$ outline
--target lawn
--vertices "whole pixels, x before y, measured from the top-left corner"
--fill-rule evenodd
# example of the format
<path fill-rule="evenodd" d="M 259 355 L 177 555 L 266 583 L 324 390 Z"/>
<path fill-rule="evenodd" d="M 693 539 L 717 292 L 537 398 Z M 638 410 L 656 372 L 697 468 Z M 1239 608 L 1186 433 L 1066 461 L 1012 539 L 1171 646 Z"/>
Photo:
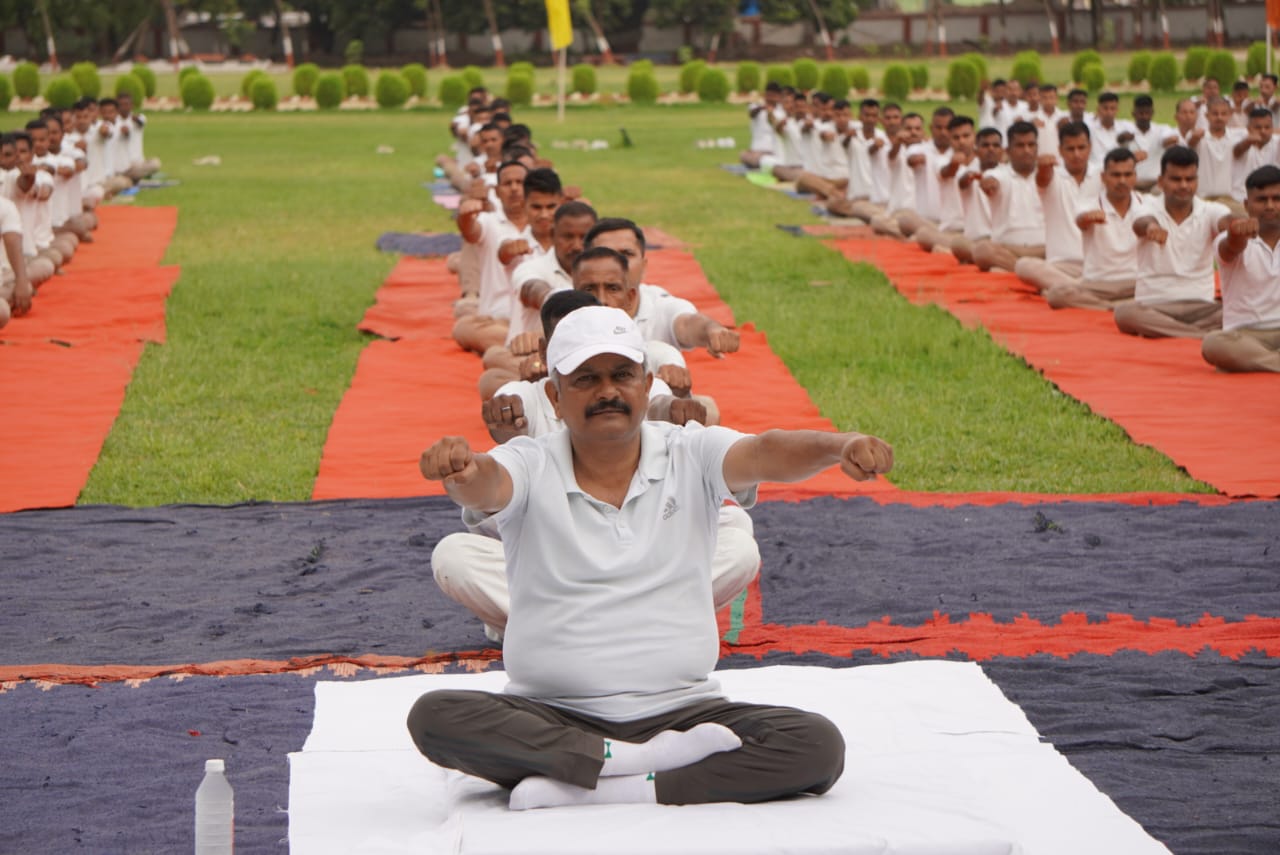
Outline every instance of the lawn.
<path fill-rule="evenodd" d="M 447 145 L 446 113 L 426 110 L 352 114 L 154 115 L 147 145 L 181 186 L 144 193 L 138 204 L 178 205 L 180 225 L 166 260 L 184 269 L 168 305 L 168 344 L 148 347 L 81 502 L 134 504 L 308 499 L 327 430 L 366 339 L 355 327 L 395 259 L 372 248 L 378 233 L 391 230 L 449 230 L 452 222 L 419 185 L 430 176 L 430 160 Z M 839 426 L 876 432 L 895 444 L 895 482 L 908 489 L 1093 492 L 1206 491 L 1160 454 L 1132 444 L 1117 426 L 1093 415 L 988 339 L 938 309 L 912 307 L 871 267 L 850 264 L 815 240 L 793 238 L 774 224 L 808 222 L 807 204 L 758 188 L 715 167 L 733 153 L 696 148 L 696 139 L 746 135 L 740 107 L 575 108 L 562 126 L 548 110 L 521 113 L 568 181 L 582 185 L 600 211 L 661 227 L 691 243 L 702 266 L 741 321 L 758 325 L 825 413 Z M 552 148 L 556 140 L 606 139 L 612 146 L 599 152 Z M 218 154 L 222 166 L 194 166 L 193 159 Z M 619 146 L 623 126 L 636 145 Z"/>

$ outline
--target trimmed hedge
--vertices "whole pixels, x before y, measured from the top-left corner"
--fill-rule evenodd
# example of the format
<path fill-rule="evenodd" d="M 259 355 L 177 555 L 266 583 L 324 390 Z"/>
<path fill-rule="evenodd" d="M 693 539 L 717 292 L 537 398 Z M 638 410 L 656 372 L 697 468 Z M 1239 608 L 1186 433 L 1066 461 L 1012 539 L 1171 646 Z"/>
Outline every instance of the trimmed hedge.
<path fill-rule="evenodd" d="M 820 78 L 820 68 L 817 62 L 808 58 L 798 58 L 791 64 L 795 81 L 794 86 L 798 89 L 805 91 L 810 91 L 818 87 Z"/>
<path fill-rule="evenodd" d="M 1086 90 L 1091 94 L 1100 92 L 1106 85 L 1106 75 L 1104 69 L 1100 64 L 1095 63 L 1084 66 L 1081 72 L 1083 79 L 1081 82 Z"/>
<path fill-rule="evenodd" d="M 1095 65 L 1102 66 L 1102 57 L 1096 50 L 1089 49 L 1079 51 L 1072 60 L 1071 71 L 1072 82 L 1081 83 L 1086 82 L 1084 76 L 1084 68 L 1089 65 Z"/>
<path fill-rule="evenodd" d="M 375 86 L 375 99 L 381 108 L 390 109 L 403 107 L 412 93 L 410 83 L 401 72 L 392 70 L 384 70 L 378 76 Z"/>
<path fill-rule="evenodd" d="M 92 97 L 96 99 L 100 97 L 102 89 L 101 79 L 97 67 L 94 63 L 85 61 L 74 63 L 70 70 L 70 74 L 76 83 L 82 96 Z"/>
<path fill-rule="evenodd" d="M 791 66 L 778 64 L 776 65 L 769 65 L 766 69 L 766 84 L 775 82 L 782 86 L 795 86 L 795 76 L 794 71 Z"/>
<path fill-rule="evenodd" d="M 1153 57 L 1150 51 L 1137 51 L 1131 56 L 1127 72 L 1128 79 L 1131 84 L 1137 84 L 1147 80 L 1150 74 L 1150 68 Z"/>
<path fill-rule="evenodd" d="M 292 86 L 294 94 L 300 97 L 313 97 L 316 83 L 320 75 L 319 67 L 313 63 L 303 63 L 296 67 L 292 76 Z"/>
<path fill-rule="evenodd" d="M 866 92 L 871 89 L 871 80 L 869 70 L 865 67 L 860 65 L 856 65 L 849 68 L 849 75 L 851 87 L 859 92 Z"/>
<path fill-rule="evenodd" d="M 823 91 L 838 99 L 843 99 L 847 97 L 851 87 L 848 72 L 840 65 L 828 65 L 823 70 L 819 87 Z"/>
<path fill-rule="evenodd" d="M 508 65 L 508 75 L 515 73 L 527 73 L 530 77 L 534 77 L 536 82 L 536 69 L 532 62 L 524 61 L 519 61 Z"/>
<path fill-rule="evenodd" d="M 948 67 L 946 82 L 946 89 L 950 98 L 957 99 L 971 100 L 976 97 L 980 84 L 980 71 L 972 61 L 962 57 L 951 62 Z"/>
<path fill-rule="evenodd" d="M 923 90 L 928 88 L 929 80 L 929 71 L 927 65 L 923 64 L 914 64 L 909 66 L 909 71 L 913 90 Z"/>
<path fill-rule="evenodd" d="M 1010 74 L 1010 78 L 1024 84 L 1033 81 L 1037 83 L 1043 82 L 1044 74 L 1040 54 L 1035 51 L 1023 51 L 1016 54 Z"/>
<path fill-rule="evenodd" d="M 420 63 L 409 63 L 399 69 L 409 86 L 411 95 L 421 98 L 426 97 L 428 85 L 427 67 Z"/>
<path fill-rule="evenodd" d="M 698 81 L 707 68 L 707 62 L 699 59 L 690 61 L 681 66 L 679 77 L 679 90 L 681 94 L 689 94 L 697 91 Z"/>
<path fill-rule="evenodd" d="M 977 52 L 967 52 L 958 58 L 970 61 L 977 68 L 979 76 L 979 82 L 990 80 L 989 70 L 987 60 L 984 54 Z"/>
<path fill-rule="evenodd" d="M 0 74 L 0 111 L 7 111 L 15 95 L 13 85 L 9 76 Z"/>
<path fill-rule="evenodd" d="M 275 110 L 278 104 L 279 94 L 275 81 L 268 76 L 264 75 L 254 80 L 250 88 L 250 98 L 255 110 Z"/>
<path fill-rule="evenodd" d="M 508 75 L 505 96 L 514 106 L 527 106 L 531 104 L 534 91 L 534 81 L 533 76 L 523 72 L 513 72 Z"/>
<path fill-rule="evenodd" d="M 132 72 L 118 76 L 114 84 L 114 93 L 117 98 L 126 93 L 130 95 L 135 105 L 141 106 L 146 96 L 145 84 Z"/>
<path fill-rule="evenodd" d="M 1246 63 L 1246 76 L 1252 78 L 1265 73 L 1266 69 L 1266 43 L 1263 41 L 1256 41 L 1251 43 L 1248 49 Z"/>
<path fill-rule="evenodd" d="M 461 74 L 468 88 L 468 89 L 485 86 L 485 83 L 482 71 L 479 67 L 472 65 L 468 65 L 463 68 Z"/>
<path fill-rule="evenodd" d="M 911 75 L 907 66 L 900 63 L 891 63 L 885 70 L 882 78 L 881 91 L 885 97 L 900 101 L 905 100 L 910 93 L 911 85 Z"/>
<path fill-rule="evenodd" d="M 441 79 L 438 90 L 438 98 L 446 108 L 455 109 L 466 103 L 468 88 L 466 80 L 461 74 L 450 74 Z"/>
<path fill-rule="evenodd" d="M 658 81 L 652 71 L 642 69 L 630 72 L 627 82 L 627 93 L 632 102 L 640 104 L 651 104 L 657 101 L 660 91 Z"/>
<path fill-rule="evenodd" d="M 640 59 L 632 62 L 628 65 L 628 70 L 629 72 L 645 71 L 654 72 L 654 65 L 651 59 Z"/>
<path fill-rule="evenodd" d="M 24 99 L 33 99 L 39 94 L 39 70 L 37 64 L 30 62 L 21 62 L 15 68 L 12 75 L 14 90 L 18 97 Z"/>
<path fill-rule="evenodd" d="M 700 101 L 714 103 L 722 103 L 727 101 L 731 90 L 730 82 L 726 73 L 718 68 L 711 67 L 704 70 L 699 78 L 697 92 Z"/>
<path fill-rule="evenodd" d="M 1179 66 L 1176 58 L 1170 51 L 1153 55 L 1148 72 L 1148 79 L 1151 89 L 1156 92 L 1171 93 L 1175 91 L 1179 80 Z"/>
<path fill-rule="evenodd" d="M 370 82 L 367 70 L 362 65 L 350 64 L 342 67 L 341 72 L 344 79 L 345 90 L 348 97 L 353 96 L 364 97 L 368 96 L 370 89 Z"/>
<path fill-rule="evenodd" d="M 181 99 L 184 106 L 194 110 L 208 110 L 212 105 L 215 99 L 215 90 L 211 81 L 197 70 L 196 74 L 188 74 L 181 84 Z"/>
<path fill-rule="evenodd" d="M 338 72 L 323 72 L 317 78 L 313 91 L 313 95 L 319 108 L 327 110 L 338 108 L 345 99 L 346 93 L 344 76 Z"/>
<path fill-rule="evenodd" d="M 1205 77 L 1217 80 L 1224 95 L 1230 92 L 1232 85 L 1238 80 L 1238 66 L 1233 54 L 1225 50 L 1213 52 L 1206 65 Z"/>
<path fill-rule="evenodd" d="M 253 86 L 257 80 L 267 78 L 266 73 L 260 69 L 253 69 L 246 74 L 242 79 L 240 87 L 241 96 L 251 101 Z"/>
<path fill-rule="evenodd" d="M 1185 56 L 1183 71 L 1184 79 L 1189 82 L 1196 82 L 1205 76 L 1205 69 L 1209 58 L 1212 52 L 1208 47 L 1202 46 L 1189 47 Z"/>
<path fill-rule="evenodd" d="M 735 74 L 737 93 L 744 94 L 761 90 L 761 84 L 763 73 L 763 68 L 759 63 L 751 61 L 745 61 L 738 64 Z"/>
<path fill-rule="evenodd" d="M 142 82 L 144 86 L 145 97 L 154 97 L 157 90 L 157 77 L 154 71 L 147 64 L 139 63 L 133 66 L 130 72 Z"/>
<path fill-rule="evenodd" d="M 587 96 L 595 94 L 598 85 L 596 69 L 593 65 L 586 63 L 574 64 L 571 71 L 572 91 Z"/>
<path fill-rule="evenodd" d="M 182 83 L 184 83 L 187 77 L 196 74 L 203 74 L 198 67 L 193 65 L 181 67 L 178 73 L 178 80 L 180 87 Z"/>
<path fill-rule="evenodd" d="M 80 90 L 74 78 L 69 73 L 56 76 L 48 83 L 44 93 L 45 100 L 53 107 L 60 108 L 70 108 L 81 96 Z"/>

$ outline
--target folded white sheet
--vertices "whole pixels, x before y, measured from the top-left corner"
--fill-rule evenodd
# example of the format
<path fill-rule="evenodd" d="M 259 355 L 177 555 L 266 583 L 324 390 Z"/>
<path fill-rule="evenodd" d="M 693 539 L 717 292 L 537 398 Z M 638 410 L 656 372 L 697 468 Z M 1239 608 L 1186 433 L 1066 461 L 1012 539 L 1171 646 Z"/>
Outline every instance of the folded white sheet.
<path fill-rule="evenodd" d="M 923 661 L 852 668 L 774 667 L 716 672 L 727 695 L 735 700 L 792 705 L 824 714 L 839 726 L 847 743 L 846 772 L 827 795 L 759 805 L 605 806 L 510 812 L 505 791 L 487 782 L 438 768 L 416 753 L 403 722 L 418 695 L 440 687 L 502 691 L 505 674 L 419 676 L 316 684 L 315 725 L 301 752 L 290 754 L 290 842 L 292 855 L 516 853 L 523 855 L 603 855 L 792 853 L 808 855 L 969 855 L 1076 855 L 1080 853 L 1168 853 L 1037 735 L 1025 716 L 973 662 Z"/>

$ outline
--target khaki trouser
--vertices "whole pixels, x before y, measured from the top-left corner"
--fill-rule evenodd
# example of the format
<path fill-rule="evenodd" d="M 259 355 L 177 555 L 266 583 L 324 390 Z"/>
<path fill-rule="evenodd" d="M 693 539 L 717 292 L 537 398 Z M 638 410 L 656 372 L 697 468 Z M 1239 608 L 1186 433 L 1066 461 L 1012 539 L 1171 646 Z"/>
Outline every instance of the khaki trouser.
<path fill-rule="evenodd" d="M 1079 285 L 1082 275 L 1082 263 L 1070 261 L 1049 262 L 1042 258 L 1032 257 L 1017 258 L 1014 270 L 1019 279 L 1035 288 L 1042 293 L 1054 287 L 1066 285 Z"/>
<path fill-rule="evenodd" d="M 1044 259 L 1044 245 L 1027 245 L 1003 243 L 990 239 L 974 242 L 972 253 L 974 262 L 982 271 L 997 268 L 1013 271 L 1019 259 L 1030 257 Z"/>
<path fill-rule="evenodd" d="M 1154 338 L 1169 337 L 1202 338 L 1209 333 L 1222 328 L 1222 305 L 1215 301 L 1189 300 L 1170 301 L 1148 302 L 1127 301 L 1116 306 L 1114 310 L 1114 319 L 1118 328 L 1127 334 Z"/>
<path fill-rule="evenodd" d="M 1136 284 L 1135 280 L 1107 281 L 1093 281 L 1085 280 L 1077 284 L 1056 286 L 1046 291 L 1044 295 L 1049 305 L 1055 309 L 1071 307 L 1104 310 L 1111 310 L 1118 304 L 1128 300 L 1132 300 Z"/>
<path fill-rule="evenodd" d="M 1206 361 L 1222 370 L 1232 372 L 1280 372 L 1280 329 L 1264 329 L 1238 328 L 1228 331 L 1218 331 L 1207 334 L 1202 343 L 1202 355 Z"/>
<path fill-rule="evenodd" d="M 683 768 L 657 773 L 654 779 L 657 801 L 663 804 L 692 804 L 718 802 L 756 803 L 803 793 L 820 794 L 830 789 L 843 773 L 845 745 L 838 728 L 823 716 L 790 708 L 738 703 L 715 699 L 698 702 L 671 712 L 631 721 L 616 722 L 580 715 L 519 696 L 474 691 L 440 690 L 421 695 L 408 714 L 407 727 L 420 752 L 438 765 L 480 777 L 510 789 L 527 777 L 543 776 L 588 789 L 596 788 L 604 761 L 604 739 L 644 743 L 665 730 L 685 731 L 701 723 L 716 722 L 737 733 L 743 744 L 738 749 L 716 753 Z"/>
<path fill-rule="evenodd" d="M 916 240 L 921 249 L 927 252 L 933 252 L 937 247 L 949 251 L 955 240 L 963 239 L 963 229 L 944 230 L 929 224 L 916 230 L 912 237 Z"/>

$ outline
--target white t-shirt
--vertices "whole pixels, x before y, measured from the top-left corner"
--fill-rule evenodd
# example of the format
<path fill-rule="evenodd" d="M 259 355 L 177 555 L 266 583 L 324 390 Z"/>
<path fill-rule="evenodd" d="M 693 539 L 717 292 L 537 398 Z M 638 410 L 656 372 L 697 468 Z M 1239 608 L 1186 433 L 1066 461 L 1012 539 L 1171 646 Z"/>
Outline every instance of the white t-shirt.
<path fill-rule="evenodd" d="M 1089 126 L 1091 142 L 1090 162 L 1102 170 L 1106 155 L 1114 149 L 1122 147 L 1117 140 L 1118 135 L 1127 132 L 1132 132 L 1136 129 L 1126 120 L 1116 119 L 1111 127 L 1107 128 L 1095 119 Z"/>
<path fill-rule="evenodd" d="M 1030 246 L 1042 245 L 1045 241 L 1045 228 L 1043 211 L 1033 172 L 1027 176 L 1021 176 L 1007 162 L 989 171 L 984 175 L 995 177 L 1001 186 L 993 197 L 988 197 L 991 208 L 992 238 L 997 242 L 1011 245 Z"/>
<path fill-rule="evenodd" d="M 113 173 L 115 142 L 115 129 L 113 123 L 107 123 L 100 119 L 93 123 L 86 134 L 88 165 L 85 175 L 88 186 L 101 183 Z M 110 130 L 109 136 L 103 137 L 101 130 L 104 126 Z"/>
<path fill-rule="evenodd" d="M 645 422 L 641 427 L 641 450 L 637 470 L 620 509 L 582 492 L 575 480 L 570 432 L 557 431 L 535 439 L 517 437 L 488 453 L 511 475 L 511 502 L 494 516 L 506 552 L 510 605 L 503 655 L 509 681 L 506 692 L 612 722 L 654 716 L 721 695 L 718 683 L 709 677 L 719 657 L 719 638 L 714 613 L 710 568 L 717 535 L 720 504 L 731 496 L 723 475 L 724 455 L 744 435 L 722 427 Z"/>
<path fill-rule="evenodd" d="M 1232 263 L 1223 262 L 1217 249 L 1228 236 L 1225 232 L 1215 242 L 1215 257 L 1218 261 L 1223 295 L 1223 330 L 1242 328 L 1265 329 L 1280 329 L 1280 249 L 1273 249 L 1260 237 L 1254 237 L 1248 242 L 1243 253 Z"/>
<path fill-rule="evenodd" d="M 1132 226 L 1135 220 L 1150 213 L 1141 194 L 1132 193 L 1127 213 L 1120 215 L 1105 194 L 1084 201 L 1077 210 L 1077 215 L 1090 211 L 1102 210 L 1106 215 L 1106 222 L 1082 231 L 1083 253 L 1083 279 L 1087 282 L 1119 282 L 1137 280 L 1137 238 Z"/>
<path fill-rule="evenodd" d="M 804 155 L 802 149 L 802 138 L 799 124 L 794 117 L 788 117 L 776 133 L 775 137 L 778 143 L 778 152 L 781 165 L 788 166 L 802 166 L 804 162 Z"/>
<path fill-rule="evenodd" d="M 51 217 L 49 209 L 49 200 L 41 200 L 37 199 L 39 189 L 43 187 L 53 188 L 54 184 L 53 176 L 43 170 L 35 172 L 35 182 L 29 192 L 23 192 L 18 185 L 19 176 L 16 169 L 11 171 L 6 183 L 7 196 L 13 201 L 19 212 L 23 223 L 24 243 L 24 255 L 29 257 L 35 255 L 41 250 L 48 248 L 52 240 Z"/>
<path fill-rule="evenodd" d="M 532 244 L 536 243 L 528 227 L 521 229 L 511 222 L 499 206 L 497 210 L 483 212 L 476 218 L 481 230 L 481 237 L 477 244 L 480 258 L 480 287 L 477 311 L 479 315 L 502 319 L 510 318 L 511 300 L 511 284 L 509 272 L 496 253 L 503 242 L 518 238 L 524 238 Z"/>
<path fill-rule="evenodd" d="M 130 154 L 130 147 L 133 133 L 135 129 L 130 122 L 118 116 L 115 122 L 116 132 L 116 142 L 113 148 L 112 159 L 112 171 L 117 174 L 122 174 L 128 171 L 131 165 Z"/>
<path fill-rule="evenodd" d="M 949 231 L 962 231 L 965 224 L 965 206 L 960 193 L 958 182 L 959 175 L 969 164 L 959 167 L 954 175 L 946 177 L 940 171 L 951 163 L 952 157 L 949 156 L 940 161 L 937 174 L 939 202 L 938 217 L 940 228 Z M 969 163 L 977 162 L 974 157 Z"/>
<path fill-rule="evenodd" d="M 966 188 L 958 189 L 965 210 L 964 237 L 971 241 L 989 238 L 991 234 L 991 220 L 990 199 L 980 190 L 979 183 L 982 173 L 980 162 L 976 159 L 961 169 L 957 176 L 957 187 L 960 176 L 971 173 L 977 176 Z"/>
<path fill-rule="evenodd" d="M 891 212 L 904 209 L 912 209 L 916 202 L 915 179 L 914 172 L 906 163 L 911 146 L 902 146 L 895 157 L 885 156 L 888 164 L 889 188 L 887 206 Z"/>
<path fill-rule="evenodd" d="M 661 287 L 642 283 L 638 287 L 637 309 L 634 319 L 641 333 L 647 341 L 652 340 L 662 342 L 676 348 L 682 348 L 675 333 L 675 320 L 682 315 L 698 313 L 696 307 L 689 301 L 672 295 Z"/>
<path fill-rule="evenodd" d="M 1084 180 L 1078 183 L 1063 167 L 1056 168 L 1052 181 L 1047 187 L 1039 189 L 1045 224 L 1045 245 L 1046 261 L 1051 263 L 1066 262 L 1081 263 L 1083 258 L 1083 247 L 1080 228 L 1076 225 L 1076 216 L 1080 207 L 1090 201 L 1097 199 L 1102 191 L 1101 181 L 1096 167 L 1091 163 L 1087 166 Z"/>
<path fill-rule="evenodd" d="M 1234 146 L 1248 135 L 1243 129 L 1227 128 L 1222 137 L 1215 137 L 1207 131 L 1199 142 L 1196 149 L 1199 158 L 1198 175 L 1198 195 L 1205 198 L 1230 196 L 1232 192 L 1234 160 Z"/>
<path fill-rule="evenodd" d="M 848 156 L 843 144 L 844 138 L 833 122 L 818 122 L 813 130 L 815 147 L 818 155 L 816 165 L 818 175 L 833 181 L 846 178 L 848 174 Z M 829 140 L 823 138 L 822 134 L 829 134 L 834 137 Z"/>
<path fill-rule="evenodd" d="M 511 299 L 509 312 L 510 322 L 506 341 L 508 345 L 521 333 L 533 331 L 542 332 L 541 311 L 523 304 L 519 297 L 523 286 L 530 281 L 539 280 L 551 286 L 553 292 L 572 289 L 572 276 L 563 269 L 553 248 L 544 252 L 535 244 L 535 254 L 517 265 L 511 275 Z"/>
<path fill-rule="evenodd" d="M 1166 140 L 1177 137 L 1175 131 L 1169 126 L 1153 122 L 1145 132 L 1141 131 L 1135 123 L 1131 128 L 1135 139 L 1127 145 L 1135 154 L 1141 151 L 1146 153 L 1146 159 L 1138 162 L 1135 171 L 1139 182 L 1146 182 L 1158 180 L 1160 173 L 1160 162 L 1166 147 Z"/>
<path fill-rule="evenodd" d="M 143 141 L 146 117 L 139 113 L 133 111 L 128 119 L 122 117 L 120 121 L 129 123 L 130 132 L 127 137 L 127 155 L 130 165 L 145 161 Z"/>
<path fill-rule="evenodd" d="M 1213 251 L 1219 223 L 1231 211 L 1224 204 L 1194 198 L 1191 214 L 1181 223 L 1175 223 L 1162 199 L 1149 199 L 1145 216 L 1152 216 L 1160 227 L 1169 233 L 1164 246 L 1145 239 L 1138 242 L 1137 257 L 1139 275 L 1135 286 L 1135 299 L 1139 302 L 1156 302 L 1178 300 L 1198 300 L 1210 302 L 1215 299 Z"/>
<path fill-rule="evenodd" d="M 773 129 L 769 121 L 769 110 L 767 106 L 759 102 L 752 102 L 748 107 L 751 138 L 750 147 L 751 151 L 770 153 L 774 151 L 775 137 Z"/>
<path fill-rule="evenodd" d="M 54 188 L 49 203 L 50 222 L 53 229 L 62 226 L 70 214 L 73 194 L 78 201 L 78 179 L 74 174 L 68 177 L 58 174 L 58 170 L 66 168 L 74 169 L 76 163 L 73 159 L 49 152 L 45 155 L 33 157 L 33 162 L 50 166 L 56 171 L 52 174 Z"/>
<path fill-rule="evenodd" d="M 1249 175 L 1261 166 L 1280 164 L 1280 138 L 1273 135 L 1260 147 L 1251 145 L 1242 156 L 1233 158 L 1232 173 L 1232 197 L 1242 203 L 1246 200 L 1247 194 L 1245 185 Z"/>
<path fill-rule="evenodd" d="M 990 127 L 999 130 L 1003 140 L 1007 135 L 1007 130 L 1013 119 L 1010 110 L 1005 100 L 995 101 L 989 93 L 984 93 L 979 105 L 979 129 Z"/>
<path fill-rule="evenodd" d="M 0 198 L 0 236 L 11 234 L 23 235 L 23 226 L 21 216 L 15 204 L 8 198 Z M 0 245 L 0 281 L 8 281 L 13 277 L 14 272 L 9 262 L 8 254 L 4 247 Z"/>
<path fill-rule="evenodd" d="M 889 172 L 887 156 L 890 145 L 887 135 L 879 128 L 875 129 L 870 139 L 866 137 L 860 124 L 847 141 L 849 157 L 849 184 L 845 195 L 850 199 L 867 199 L 876 204 L 885 204 L 889 195 Z M 873 153 L 870 148 L 879 139 L 882 146 Z"/>
<path fill-rule="evenodd" d="M 939 170 L 951 159 L 952 153 L 949 147 L 940 151 L 931 140 L 915 144 L 905 151 L 908 159 L 916 155 L 924 155 L 924 161 L 922 165 L 910 168 L 914 171 L 915 201 L 915 211 L 923 217 L 938 223 L 942 206 L 939 188 L 940 182 Z"/>
<path fill-rule="evenodd" d="M 1058 155 L 1060 148 L 1059 129 L 1058 124 L 1067 116 L 1064 112 L 1055 108 L 1052 115 L 1047 114 L 1041 109 L 1038 113 L 1038 117 L 1044 126 L 1037 126 L 1038 134 L 1038 148 L 1039 154 L 1049 154 Z"/>

